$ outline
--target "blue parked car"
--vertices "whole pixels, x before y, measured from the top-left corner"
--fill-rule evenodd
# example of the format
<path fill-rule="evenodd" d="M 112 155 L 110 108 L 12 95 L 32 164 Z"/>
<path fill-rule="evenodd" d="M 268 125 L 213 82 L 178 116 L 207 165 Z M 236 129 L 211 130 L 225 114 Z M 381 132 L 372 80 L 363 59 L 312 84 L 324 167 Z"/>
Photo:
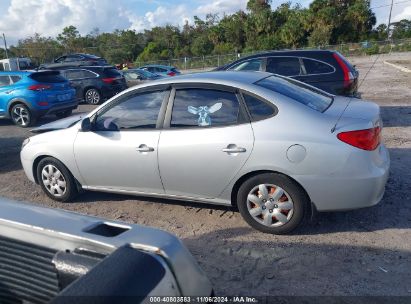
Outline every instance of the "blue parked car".
<path fill-rule="evenodd" d="M 71 115 L 73 109 L 77 108 L 78 102 L 75 98 L 75 89 L 71 87 L 69 81 L 60 75 L 58 71 L 12 71 L 8 72 L 0 72 L 0 118 L 10 118 L 17 126 L 26 127 L 32 126 L 39 117 L 49 114 L 54 114 L 60 118 L 66 117 Z"/>
<path fill-rule="evenodd" d="M 182 73 L 174 67 L 170 66 L 160 65 L 146 65 L 139 68 L 150 72 L 156 74 L 166 77 L 170 77 L 179 75 Z"/>

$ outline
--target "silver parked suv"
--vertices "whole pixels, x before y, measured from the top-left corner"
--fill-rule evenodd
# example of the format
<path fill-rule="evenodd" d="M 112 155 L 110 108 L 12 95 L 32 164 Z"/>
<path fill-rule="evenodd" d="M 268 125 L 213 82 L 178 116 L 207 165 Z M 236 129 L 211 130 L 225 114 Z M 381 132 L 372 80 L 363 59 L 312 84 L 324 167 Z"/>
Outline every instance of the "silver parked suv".
<path fill-rule="evenodd" d="M 389 155 L 384 145 L 380 143 L 381 123 L 379 107 L 374 103 L 334 96 L 295 80 L 262 72 L 211 72 L 169 78 L 131 88 L 116 96 L 83 118 L 75 117 L 40 127 L 37 131 L 62 129 L 28 138 L 23 144 L 21 159 L 26 174 L 30 180 L 39 184 L 47 195 L 56 200 L 69 201 L 82 189 L 178 199 L 237 206 L 246 221 L 260 231 L 271 233 L 286 233 L 296 228 L 310 210 L 327 211 L 359 208 L 377 204 L 382 198 L 389 169 Z"/>

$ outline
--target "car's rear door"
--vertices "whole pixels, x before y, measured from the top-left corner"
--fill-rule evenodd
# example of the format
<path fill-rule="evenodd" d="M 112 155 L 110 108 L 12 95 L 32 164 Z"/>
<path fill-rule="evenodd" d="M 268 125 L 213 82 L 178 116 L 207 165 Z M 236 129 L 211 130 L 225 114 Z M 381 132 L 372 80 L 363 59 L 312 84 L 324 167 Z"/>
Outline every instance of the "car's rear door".
<path fill-rule="evenodd" d="M 235 89 L 218 87 L 206 87 L 194 86 L 178 86 L 173 89 L 167 111 L 164 128 L 160 136 L 158 153 L 160 172 L 165 191 L 169 195 L 184 196 L 196 198 L 217 198 L 245 163 L 252 152 L 254 140 L 253 132 L 250 123 L 246 117 L 244 107 L 237 94 Z"/>
<path fill-rule="evenodd" d="M 165 110 L 165 104 L 168 100 L 169 90 L 165 87 L 156 87 L 149 91 L 130 92 L 130 93 L 119 97 L 108 104 L 97 113 L 91 132 L 79 132 L 74 144 L 74 153 L 77 164 L 86 186 L 92 189 L 102 190 L 127 191 L 152 194 L 163 194 L 164 192 L 159 173 L 157 154 L 157 149 L 160 133 L 159 125 L 163 120 L 162 114 Z"/>

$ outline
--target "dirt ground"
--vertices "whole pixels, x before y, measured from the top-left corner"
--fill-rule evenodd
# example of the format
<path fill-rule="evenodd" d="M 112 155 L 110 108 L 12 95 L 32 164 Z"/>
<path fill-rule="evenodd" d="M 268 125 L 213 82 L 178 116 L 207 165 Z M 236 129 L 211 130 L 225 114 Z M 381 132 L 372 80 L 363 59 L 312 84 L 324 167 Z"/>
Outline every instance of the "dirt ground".
<path fill-rule="evenodd" d="M 0 196 L 32 202 L 36 204 L 104 217 L 117 220 L 157 227 L 175 234 L 181 238 L 197 259 L 205 272 L 211 280 L 218 295 L 244 295 L 253 296 L 276 295 L 352 295 L 411 296 L 411 74 L 402 72 L 390 66 L 383 64 L 383 60 L 411 60 L 411 53 L 349 58 L 358 67 L 362 79 L 360 88 L 363 98 L 377 102 L 381 107 L 384 124 L 383 139 L 389 149 L 392 163 L 391 174 L 383 201 L 375 207 L 348 212 L 320 214 L 317 222 L 301 229 L 291 236 L 276 236 L 263 234 L 248 227 L 237 211 L 228 208 L 197 204 L 96 193 L 87 193 L 79 197 L 75 203 L 65 204 L 53 202 L 42 193 L 39 187 L 28 181 L 22 170 L 19 158 L 21 142 L 31 135 L 28 131 L 16 127 L 6 120 L 0 120 Z M 78 111 L 88 111 L 92 107 L 81 105 Z"/>

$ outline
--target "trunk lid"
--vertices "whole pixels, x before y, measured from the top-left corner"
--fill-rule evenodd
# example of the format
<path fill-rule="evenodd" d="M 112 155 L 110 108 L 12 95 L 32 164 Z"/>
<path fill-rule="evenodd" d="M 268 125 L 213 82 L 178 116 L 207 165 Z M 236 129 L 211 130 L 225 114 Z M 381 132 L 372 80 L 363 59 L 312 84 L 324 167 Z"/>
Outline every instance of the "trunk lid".
<path fill-rule="evenodd" d="M 334 101 L 330 107 L 325 111 L 325 114 L 335 117 L 335 125 L 333 129 L 340 127 L 346 119 L 360 119 L 372 124 L 371 127 L 376 126 L 382 127 L 380 113 L 380 108 L 377 104 L 359 99 L 355 98 L 350 98 L 339 96 L 335 96 Z"/>

